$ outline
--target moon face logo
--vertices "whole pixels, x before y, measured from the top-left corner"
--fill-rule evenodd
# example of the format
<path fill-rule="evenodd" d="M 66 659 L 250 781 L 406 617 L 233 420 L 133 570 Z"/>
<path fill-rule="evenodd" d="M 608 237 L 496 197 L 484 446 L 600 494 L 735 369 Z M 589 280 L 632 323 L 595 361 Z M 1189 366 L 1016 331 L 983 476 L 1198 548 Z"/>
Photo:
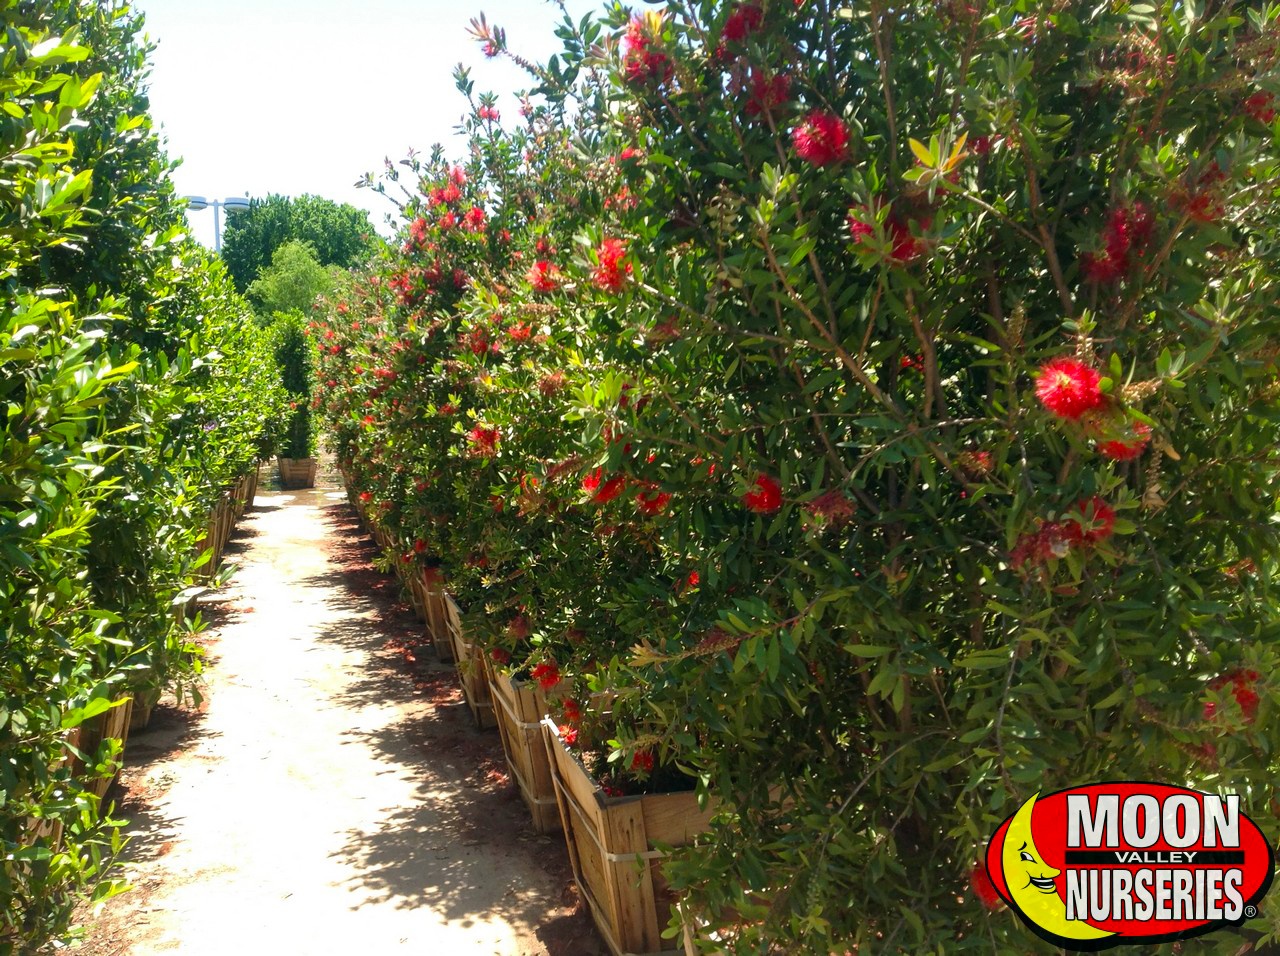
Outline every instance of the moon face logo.
<path fill-rule="evenodd" d="M 1015 906 L 1033 927 L 1064 940 L 1095 940 L 1113 936 L 1112 932 L 1100 930 L 1082 921 L 1066 919 L 1066 903 L 1058 892 L 1056 881 L 1062 871 L 1047 864 L 1035 845 L 1032 829 L 1032 816 L 1039 793 L 1026 801 L 1012 818 L 1004 838 L 1001 861 L 1006 884 Z"/>

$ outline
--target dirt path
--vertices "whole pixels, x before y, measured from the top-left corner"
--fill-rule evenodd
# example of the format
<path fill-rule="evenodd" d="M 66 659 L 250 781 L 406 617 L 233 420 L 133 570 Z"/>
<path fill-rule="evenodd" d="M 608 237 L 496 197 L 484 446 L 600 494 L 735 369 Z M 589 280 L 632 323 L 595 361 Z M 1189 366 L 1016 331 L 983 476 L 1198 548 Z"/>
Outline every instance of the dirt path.
<path fill-rule="evenodd" d="M 124 773 L 112 792 L 131 839 L 125 873 L 136 888 L 108 902 L 75 950 L 88 956 L 319 954 L 370 956 L 393 953 L 595 956 L 605 950 L 577 905 L 560 837 L 534 836 L 506 771 L 497 734 L 473 729 L 450 669 L 436 663 L 421 626 L 400 599 L 396 580 L 373 569 L 374 547 L 360 533 L 345 496 L 325 479 L 315 491 L 261 494 L 241 523 L 228 558 L 241 567 L 233 583 L 211 600 L 207 699 L 199 713 L 160 706 L 150 728 L 129 740 Z"/>

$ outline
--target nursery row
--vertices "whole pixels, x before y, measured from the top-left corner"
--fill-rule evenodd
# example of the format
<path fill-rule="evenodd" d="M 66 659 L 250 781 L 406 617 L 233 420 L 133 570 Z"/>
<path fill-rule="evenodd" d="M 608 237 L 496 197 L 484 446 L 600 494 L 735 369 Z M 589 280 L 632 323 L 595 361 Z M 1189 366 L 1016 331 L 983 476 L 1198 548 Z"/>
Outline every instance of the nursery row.
<path fill-rule="evenodd" d="M 189 637 L 201 624 L 187 615 L 199 587 L 211 576 L 236 511 L 252 494 L 250 477 L 288 409 L 268 343 L 259 339 L 221 264 L 185 237 L 181 205 L 166 177 L 169 166 L 148 118 L 141 20 L 122 4 L 64 0 L 34 4 L 4 0 L 0 68 L 4 110 L 0 118 L 0 408 L 0 638 L 4 642 L 0 682 L 0 952 L 31 952 L 65 932 L 74 904 L 85 894 L 99 899 L 119 889 L 106 870 L 120 843 L 100 801 L 117 763 L 130 709 L 139 722 L 164 688 L 186 693 L 199 670 L 199 654 Z"/>
<path fill-rule="evenodd" d="M 540 67 L 511 54 L 499 25 L 473 23 L 486 56 L 509 56 L 532 75 L 519 118 L 508 117 L 459 70 L 469 148 L 456 163 L 443 150 L 412 156 L 369 185 L 399 203 L 405 225 L 396 245 L 327 302 L 310 327 L 319 352 L 314 398 L 353 494 L 397 562 L 443 599 L 472 707 L 512 737 L 536 735 L 543 704 L 527 708 L 512 688 L 554 688 L 544 706 L 593 787 L 559 794 L 562 825 L 598 811 L 632 834 L 638 795 L 686 791 L 708 813 L 680 850 L 573 838 L 582 889 L 598 914 L 622 909 L 599 889 L 651 868 L 658 925 L 694 927 L 692 946 L 746 952 L 1049 951 L 1003 905 L 980 861 L 995 827 L 1036 792 L 1118 777 L 1234 791 L 1257 817 L 1280 812 L 1280 759 L 1268 723 L 1280 699 L 1276 584 L 1280 334 L 1275 267 L 1280 230 L 1280 9 L 1260 4 L 874 3 L 834 11 L 827 3 L 701 1 L 630 15 L 621 7 L 558 28 L 564 49 Z M 517 772 L 536 820 L 547 826 L 552 792 L 533 783 L 546 768 Z M 1242 930 L 1255 941 L 1280 930 L 1275 895 Z M 663 941 L 611 926 L 614 949 L 650 953 Z"/>

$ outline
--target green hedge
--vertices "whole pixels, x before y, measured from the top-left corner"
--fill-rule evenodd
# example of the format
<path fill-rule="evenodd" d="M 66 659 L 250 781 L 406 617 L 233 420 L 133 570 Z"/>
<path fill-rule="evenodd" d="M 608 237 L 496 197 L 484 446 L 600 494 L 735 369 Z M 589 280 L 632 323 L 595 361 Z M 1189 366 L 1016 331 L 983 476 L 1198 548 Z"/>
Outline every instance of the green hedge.
<path fill-rule="evenodd" d="M 74 904 L 87 893 L 100 898 L 120 888 L 106 877 L 119 836 L 65 762 L 67 732 L 141 679 L 180 687 L 194 678 L 199 665 L 182 612 L 201 557 L 195 548 L 219 494 L 260 457 L 284 402 L 268 349 L 252 334 L 252 320 L 219 262 L 185 238 L 182 209 L 166 177 L 169 166 L 145 111 L 146 48 L 140 40 L 141 19 L 124 4 L 56 0 L 40 4 L 0 1 L 8 30 L 0 54 L 0 284 L 0 607 L 0 839 L 0 953 L 27 952 L 66 934 Z M 91 773 L 108 772 L 116 747 L 108 743 L 86 758 Z"/>

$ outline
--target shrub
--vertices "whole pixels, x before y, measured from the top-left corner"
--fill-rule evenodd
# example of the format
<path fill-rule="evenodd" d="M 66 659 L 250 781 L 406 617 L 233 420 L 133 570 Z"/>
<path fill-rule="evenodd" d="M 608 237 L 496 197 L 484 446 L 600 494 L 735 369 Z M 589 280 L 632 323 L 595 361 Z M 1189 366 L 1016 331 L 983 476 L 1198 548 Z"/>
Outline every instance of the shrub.
<path fill-rule="evenodd" d="M 649 756 L 723 801 L 712 830 L 666 866 L 688 915 L 737 952 L 981 951 L 1043 948 L 1007 913 L 991 913 L 970 887 L 974 866 L 997 823 L 1035 791 L 1119 776 L 1233 790 L 1258 814 L 1276 801 L 1277 753 L 1262 728 L 1276 701 L 1276 397 L 1277 120 L 1277 10 L 1253 5 L 871 5 L 834 14 L 826 4 L 704 2 L 562 25 L 563 51 L 536 74 L 546 99 L 519 129 L 501 134 L 473 96 L 467 197 L 486 191 L 487 243 L 467 239 L 438 153 L 409 206 L 403 248 L 329 316 L 324 402 L 356 492 L 403 542 L 423 539 L 489 639 L 517 668 L 555 663 L 579 706 L 589 692 L 608 692 L 610 755 L 644 784 Z M 1274 900 L 1246 930 L 1255 943 L 1280 931 Z M 474 31 L 492 54 L 505 53 L 505 37 L 480 21 Z M 394 354 L 396 379 L 386 386 L 374 374 Z M 573 132 L 571 150 L 552 131 L 557 121 Z"/>

